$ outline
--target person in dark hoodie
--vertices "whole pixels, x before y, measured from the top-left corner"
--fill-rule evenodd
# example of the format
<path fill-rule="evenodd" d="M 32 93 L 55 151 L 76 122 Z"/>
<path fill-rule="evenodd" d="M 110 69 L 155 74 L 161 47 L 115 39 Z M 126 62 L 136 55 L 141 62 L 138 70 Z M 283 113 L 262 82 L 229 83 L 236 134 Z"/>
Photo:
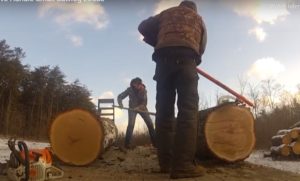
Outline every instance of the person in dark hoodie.
<path fill-rule="evenodd" d="M 156 63 L 156 68 L 154 78 L 157 82 L 156 107 L 156 118 L 155 122 L 156 130 L 157 152 L 161 172 L 170 173 L 171 179 L 195 177 L 202 176 L 205 172 L 205 168 L 194 163 L 196 148 L 198 104 L 199 100 L 198 91 L 198 75 L 195 67 L 201 63 L 203 54 L 206 46 L 206 40 L 207 38 L 205 25 L 201 16 L 197 14 L 197 8 L 195 3 L 191 1 L 182 1 L 178 6 L 167 9 L 156 15 L 141 22 L 138 28 L 139 32 L 144 36 L 144 41 L 155 48 L 152 58 Z M 176 96 L 177 92 L 177 104 L 178 110 L 177 119 L 175 119 L 175 114 L 174 107 Z"/>
<path fill-rule="evenodd" d="M 142 117 L 148 128 L 148 129 L 152 144 L 155 148 L 155 132 L 153 124 L 149 114 L 146 112 L 148 112 L 147 105 L 147 92 L 146 87 L 142 82 L 142 80 L 139 77 L 133 78 L 130 83 L 130 87 L 118 95 L 117 100 L 120 107 L 122 108 L 123 106 L 122 100 L 129 96 L 129 101 L 128 120 L 128 124 L 125 137 L 125 148 L 129 149 L 132 148 L 131 140 L 135 124 L 136 117 L 138 113 L 139 113 L 141 117 Z"/>

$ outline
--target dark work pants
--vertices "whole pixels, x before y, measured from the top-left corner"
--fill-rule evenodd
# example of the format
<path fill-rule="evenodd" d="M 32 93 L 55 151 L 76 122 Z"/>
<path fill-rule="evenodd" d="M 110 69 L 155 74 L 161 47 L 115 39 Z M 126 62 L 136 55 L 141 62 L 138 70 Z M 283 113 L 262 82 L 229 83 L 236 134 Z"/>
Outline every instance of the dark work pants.
<path fill-rule="evenodd" d="M 194 168 L 193 161 L 195 157 L 197 130 L 197 117 L 199 97 L 197 88 L 199 78 L 196 69 L 196 62 L 192 59 L 166 59 L 168 58 L 157 61 L 156 72 L 154 78 L 157 82 L 156 109 L 156 118 L 155 122 L 156 126 L 156 137 L 158 152 L 158 157 L 161 168 L 171 168 L 174 170 L 189 170 Z M 177 102 L 178 112 L 176 121 L 175 122 L 174 107 L 177 92 Z"/>
<path fill-rule="evenodd" d="M 135 124 L 136 116 L 137 116 L 137 112 L 133 111 L 128 111 L 128 124 L 125 137 L 125 146 L 129 146 L 130 145 L 133 132 Z M 143 119 L 146 124 L 146 125 L 148 129 L 151 141 L 154 147 L 156 145 L 155 142 L 155 133 L 153 124 L 151 119 L 148 113 L 139 113 L 140 115 Z"/>

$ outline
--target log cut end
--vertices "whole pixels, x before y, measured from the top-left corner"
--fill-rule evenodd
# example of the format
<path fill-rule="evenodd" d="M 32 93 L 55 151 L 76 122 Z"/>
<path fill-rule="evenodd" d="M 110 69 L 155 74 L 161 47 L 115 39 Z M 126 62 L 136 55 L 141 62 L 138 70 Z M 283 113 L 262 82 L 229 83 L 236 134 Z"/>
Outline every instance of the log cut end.
<path fill-rule="evenodd" d="M 291 139 L 290 134 L 285 134 L 287 135 L 276 135 L 271 138 L 272 146 L 279 146 L 283 144 L 287 145 L 291 143 L 292 141 L 292 137 Z"/>
<path fill-rule="evenodd" d="M 62 161 L 68 164 L 79 166 L 86 165 L 94 161 L 98 156 L 101 151 L 104 134 L 98 121 L 93 115 L 86 111 L 78 109 L 73 110 L 60 114 L 53 122 L 51 125 L 50 134 L 50 142 L 53 149 L 55 155 Z"/>
<path fill-rule="evenodd" d="M 255 144 L 254 121 L 253 115 L 251 113 L 247 108 L 233 105 L 225 105 L 212 112 L 208 115 L 204 129 L 205 138 L 206 138 L 207 145 L 211 152 L 217 157 L 223 160 L 230 162 L 238 161 L 239 160 L 243 160 L 249 156 L 254 148 Z"/>
<path fill-rule="evenodd" d="M 300 155 L 300 142 L 298 141 L 296 141 L 292 143 L 291 142 L 290 147 L 291 147 L 294 154 L 296 155 Z"/>
<path fill-rule="evenodd" d="M 292 139 L 298 139 L 298 138 L 300 134 L 300 128 L 298 127 L 296 128 L 291 129 L 290 133 L 289 133 Z"/>
<path fill-rule="evenodd" d="M 291 148 L 287 145 L 283 144 L 279 146 L 273 146 L 270 148 L 271 152 L 272 155 L 277 156 L 284 156 L 286 157 L 290 155 L 291 153 Z"/>

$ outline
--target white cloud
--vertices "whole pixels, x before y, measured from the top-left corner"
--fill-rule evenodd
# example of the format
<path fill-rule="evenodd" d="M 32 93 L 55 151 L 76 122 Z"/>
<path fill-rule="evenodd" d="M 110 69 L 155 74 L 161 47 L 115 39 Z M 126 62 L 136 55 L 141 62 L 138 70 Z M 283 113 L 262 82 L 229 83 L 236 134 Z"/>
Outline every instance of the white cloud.
<path fill-rule="evenodd" d="M 276 5 L 277 0 L 273 2 L 267 1 L 262 1 L 258 0 L 250 1 L 239 1 L 232 0 L 228 1 L 225 2 L 229 3 L 232 6 L 234 10 L 238 15 L 243 16 L 249 17 L 256 21 L 258 24 L 265 23 L 274 24 L 279 20 L 284 20 L 286 16 L 290 14 L 286 6 L 282 5 Z"/>
<path fill-rule="evenodd" d="M 243 16 L 248 17 L 252 19 L 260 26 L 258 27 L 253 28 L 248 31 L 251 34 L 255 35 L 257 39 L 260 43 L 264 41 L 267 34 L 261 26 L 264 23 L 271 24 L 273 25 L 279 21 L 282 21 L 290 14 L 285 4 L 277 4 L 281 1 L 263 1 L 259 0 L 247 1 L 225 0 L 227 1 L 223 1 L 232 8 L 234 12 L 238 14 L 239 16 Z"/>
<path fill-rule="evenodd" d="M 271 57 L 266 57 L 268 58 L 262 58 L 255 61 L 248 72 L 248 75 L 251 77 L 258 78 L 256 79 L 263 80 L 277 77 L 280 73 L 282 73 L 285 69 L 284 65 L 279 61 Z"/>
<path fill-rule="evenodd" d="M 250 35 L 254 34 L 259 42 L 263 42 L 265 39 L 267 35 L 267 34 L 264 30 L 264 29 L 260 27 L 256 27 L 254 28 L 249 30 L 248 32 Z"/>
<path fill-rule="evenodd" d="M 291 58 L 291 61 L 289 61 L 294 63 L 290 63 L 286 68 L 287 72 L 286 70 L 283 75 L 278 78 L 278 82 L 284 85 L 285 89 L 290 92 L 292 93 L 296 93 L 298 90 L 297 86 L 300 82 L 299 78 L 300 62 L 296 59 Z"/>
<path fill-rule="evenodd" d="M 57 3 L 53 2 L 53 3 L 48 2 L 46 3 L 41 3 L 38 9 L 38 13 L 41 18 L 49 17 L 55 21 L 63 30 L 67 34 L 66 37 L 74 46 L 78 47 L 83 45 L 83 38 L 77 35 L 73 35 L 71 26 L 77 24 L 87 24 L 97 29 L 101 29 L 106 27 L 108 23 L 108 19 L 105 11 L 101 4 L 97 3 Z"/>
<path fill-rule="evenodd" d="M 71 41 L 74 46 L 78 47 L 83 45 L 83 42 L 82 37 L 75 35 L 68 35 L 67 38 Z"/>
<path fill-rule="evenodd" d="M 114 96 L 113 92 L 111 91 L 107 91 L 103 93 L 98 97 L 101 99 L 109 98 L 113 98 Z"/>
<path fill-rule="evenodd" d="M 178 6 L 182 0 L 160 0 L 155 6 L 154 14 L 157 14 L 166 9 L 172 7 Z"/>
<path fill-rule="evenodd" d="M 108 21 L 106 13 L 103 7 L 98 3 L 42 3 L 39 7 L 39 16 L 42 17 L 49 16 L 53 17 L 54 21 L 60 25 L 61 26 L 66 27 L 64 26 L 69 26 L 76 23 L 85 23 L 90 25 L 98 29 L 104 28 L 107 25 Z"/>

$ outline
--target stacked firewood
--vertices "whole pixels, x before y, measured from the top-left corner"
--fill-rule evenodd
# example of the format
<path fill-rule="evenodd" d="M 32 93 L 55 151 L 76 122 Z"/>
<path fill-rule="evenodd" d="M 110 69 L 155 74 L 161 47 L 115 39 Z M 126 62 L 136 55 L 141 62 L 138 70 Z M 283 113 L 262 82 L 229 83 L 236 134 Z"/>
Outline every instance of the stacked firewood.
<path fill-rule="evenodd" d="M 300 127 L 296 127 L 294 128 L 282 130 L 279 130 L 276 135 L 272 137 L 271 141 L 272 145 L 270 149 L 271 155 L 274 158 L 300 158 Z"/>

